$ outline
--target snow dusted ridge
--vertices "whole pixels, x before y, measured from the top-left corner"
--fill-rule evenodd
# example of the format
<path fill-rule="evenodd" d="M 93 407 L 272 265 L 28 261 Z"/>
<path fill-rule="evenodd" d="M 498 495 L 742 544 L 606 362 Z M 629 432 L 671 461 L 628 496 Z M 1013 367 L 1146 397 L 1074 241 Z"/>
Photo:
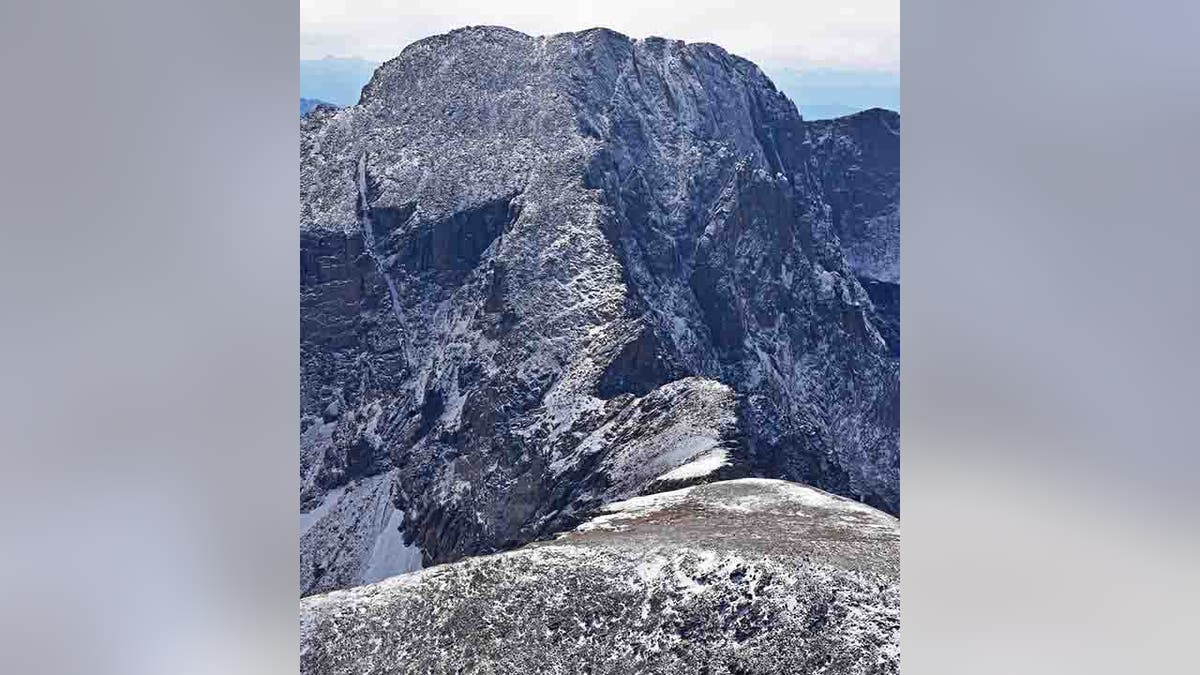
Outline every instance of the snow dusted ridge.
<path fill-rule="evenodd" d="M 603 29 L 536 38 L 498 27 L 473 27 L 419 41 L 379 68 L 355 107 L 314 109 L 301 123 L 301 508 L 308 524 L 302 539 L 301 594 L 359 585 L 388 569 L 441 563 L 501 551 L 573 529 L 601 505 L 653 491 L 749 475 L 787 478 L 899 512 L 898 303 L 890 305 L 892 238 L 889 144 L 878 142 L 893 124 L 808 125 L 756 66 L 713 45 L 628 37 Z M 839 167 L 870 180 L 846 179 Z"/>
<path fill-rule="evenodd" d="M 865 505 L 782 480 L 745 479 L 713 483 L 611 504 L 601 516 L 551 542 L 537 543 L 503 554 L 468 559 L 361 587 L 307 598 L 301 602 L 301 672 L 306 673 L 415 672 L 800 673 L 897 673 L 899 656 L 898 520 Z"/>

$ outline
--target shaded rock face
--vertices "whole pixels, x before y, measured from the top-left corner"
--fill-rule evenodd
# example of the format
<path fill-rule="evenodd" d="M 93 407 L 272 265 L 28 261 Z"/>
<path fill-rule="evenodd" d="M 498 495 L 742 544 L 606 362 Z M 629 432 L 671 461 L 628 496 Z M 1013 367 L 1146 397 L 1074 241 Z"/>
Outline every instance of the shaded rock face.
<path fill-rule="evenodd" d="M 814 166 L 823 186 L 823 196 L 830 208 L 831 219 L 848 263 L 878 310 L 877 326 L 889 346 L 890 353 L 898 358 L 900 349 L 899 264 L 900 117 L 898 113 L 880 109 L 872 109 L 842 118 L 807 123 L 814 159 Z"/>
<path fill-rule="evenodd" d="M 877 108 L 840 118 L 806 123 L 814 158 L 814 168 L 822 181 L 824 197 L 830 208 L 832 221 L 851 269 L 859 276 L 891 283 L 899 283 L 900 117 L 898 113 Z"/>
<path fill-rule="evenodd" d="M 377 71 L 357 106 L 336 110 L 319 106 L 301 121 L 301 509 L 328 508 L 331 491 L 345 490 L 388 472 L 406 543 L 420 547 L 426 565 L 509 548 L 571 528 L 599 505 L 670 484 L 657 479 L 684 464 L 712 469 L 687 481 L 751 474 L 803 481 L 898 513 L 898 369 L 883 305 L 860 284 L 838 234 L 875 212 L 830 204 L 833 186 L 814 138 L 861 135 L 857 126 L 816 135 L 757 67 L 712 45 L 629 38 L 604 29 L 536 38 L 503 28 L 470 28 L 416 42 Z M 350 585 L 353 574 L 330 574 L 346 552 L 304 535 L 301 565 L 307 594 Z"/>
<path fill-rule="evenodd" d="M 348 590 L 307 598 L 301 602 L 301 673 L 505 672 L 688 673 L 897 673 L 899 656 L 899 528 L 897 519 L 858 503 L 782 480 L 745 479 L 715 483 L 611 504 L 598 517 L 551 542 L 541 542 L 507 553 L 470 559 Z"/>

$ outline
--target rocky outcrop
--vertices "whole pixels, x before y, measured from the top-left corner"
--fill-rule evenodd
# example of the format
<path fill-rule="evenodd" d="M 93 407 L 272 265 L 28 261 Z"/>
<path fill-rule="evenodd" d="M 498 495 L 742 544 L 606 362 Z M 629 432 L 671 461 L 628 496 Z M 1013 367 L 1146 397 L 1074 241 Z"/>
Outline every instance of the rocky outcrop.
<path fill-rule="evenodd" d="M 784 481 L 743 478 L 609 504 L 602 514 L 556 540 L 396 577 L 371 585 L 307 598 L 301 602 L 301 673 L 523 673 L 540 672 L 765 674 L 770 673 L 897 673 L 899 658 L 899 528 L 897 519 L 858 503 Z"/>
<path fill-rule="evenodd" d="M 418 547 L 425 565 L 504 550 L 572 528 L 601 504 L 656 490 L 744 474 L 802 481 L 898 513 L 898 369 L 883 303 L 858 281 L 877 261 L 848 254 L 838 232 L 875 232 L 854 219 L 878 217 L 850 196 L 835 210 L 830 200 L 843 192 L 824 165 L 847 156 L 825 149 L 826 137 L 865 137 L 857 129 L 816 132 L 756 66 L 713 45 L 628 37 L 603 29 L 544 37 L 484 26 L 415 42 L 378 70 L 355 107 L 318 108 L 301 120 L 301 510 L 322 509 L 323 518 L 353 518 L 338 506 L 361 485 L 385 475 L 406 545 Z M 353 523 L 328 523 L 301 536 L 303 594 L 351 585 L 366 556 L 348 532 L 374 531 Z"/>
<path fill-rule="evenodd" d="M 899 357 L 900 216 L 899 211 L 900 174 L 900 117 L 898 113 L 877 108 L 840 118 L 806 123 L 813 152 L 813 164 L 822 184 L 824 201 L 829 205 L 831 220 L 849 265 L 870 297 L 878 313 L 876 323 L 893 356 Z"/>

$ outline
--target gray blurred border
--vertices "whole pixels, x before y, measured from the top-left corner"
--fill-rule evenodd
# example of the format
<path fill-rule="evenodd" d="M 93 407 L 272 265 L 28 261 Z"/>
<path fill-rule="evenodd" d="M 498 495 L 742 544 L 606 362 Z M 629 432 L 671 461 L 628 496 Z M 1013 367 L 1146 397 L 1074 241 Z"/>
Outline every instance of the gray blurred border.
<path fill-rule="evenodd" d="M 1 516 L 6 547 L 0 562 L 0 647 L 10 672 L 296 672 L 296 242 L 298 9 L 291 1 L 202 4 L 163 2 L 6 4 L 0 11 L 0 63 L 3 68 L 0 283 L 3 294 Z M 1187 672 L 1197 593 L 1196 443 L 1192 429 L 1196 375 L 1194 290 L 1197 83 L 1193 37 L 1197 10 L 1181 3 L 993 3 L 905 0 L 903 7 L 903 326 L 904 671 L 912 673 Z"/>
<path fill-rule="evenodd" d="M 911 673 L 1057 673 L 1184 672 L 1196 668 L 1187 646 L 1198 601 L 1195 395 L 1197 381 L 1195 276 L 1198 83 L 1194 3 L 1041 2 L 1028 3 L 903 1 L 902 9 L 904 128 L 902 143 L 902 321 L 905 344 L 902 367 L 903 665 Z"/>
<path fill-rule="evenodd" d="M 5 3 L 0 12 L 0 63 L 3 70 L 0 279 L 5 315 L 0 355 L 4 461 L 0 473 L 0 511 L 5 537 L 0 567 L 0 647 L 6 672 L 173 673 L 296 672 L 298 315 L 297 196 L 298 5 L 294 0 L 82 3 Z"/>

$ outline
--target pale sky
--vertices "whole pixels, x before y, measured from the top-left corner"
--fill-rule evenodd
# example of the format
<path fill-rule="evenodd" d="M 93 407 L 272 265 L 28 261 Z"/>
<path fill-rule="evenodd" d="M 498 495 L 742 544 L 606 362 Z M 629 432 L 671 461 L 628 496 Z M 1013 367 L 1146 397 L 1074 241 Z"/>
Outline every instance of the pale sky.
<path fill-rule="evenodd" d="M 765 66 L 808 68 L 812 67 L 899 72 L 899 0 L 793 0 L 785 2 L 766 0 L 683 0 L 676 2 L 621 0 L 595 1 L 515 0 L 301 0 L 301 59 L 318 59 L 328 55 L 382 61 L 397 55 L 405 45 L 419 39 L 467 25 L 503 25 L 535 36 L 605 26 L 639 39 L 653 35 L 693 42 L 712 42 Z"/>

